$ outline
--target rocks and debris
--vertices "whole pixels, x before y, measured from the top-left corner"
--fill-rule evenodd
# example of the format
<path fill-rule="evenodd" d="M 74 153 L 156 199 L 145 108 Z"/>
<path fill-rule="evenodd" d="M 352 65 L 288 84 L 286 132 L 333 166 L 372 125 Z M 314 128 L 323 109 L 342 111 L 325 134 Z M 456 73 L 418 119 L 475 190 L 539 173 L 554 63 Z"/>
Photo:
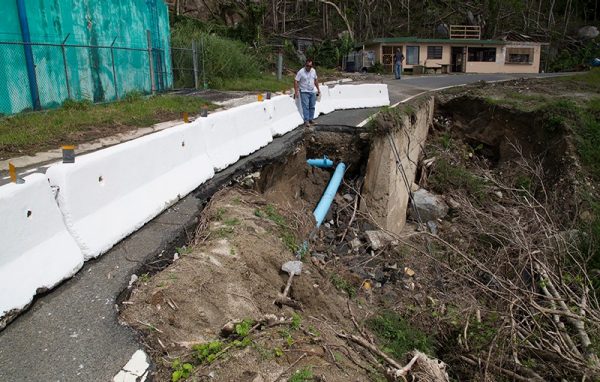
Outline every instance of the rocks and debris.
<path fill-rule="evenodd" d="M 424 189 L 420 189 L 413 193 L 413 206 L 414 208 L 410 209 L 410 215 L 414 220 L 427 221 L 440 219 L 446 216 L 448 212 L 448 206 L 441 196 L 436 195 Z M 419 216 L 415 216 L 415 212 L 415 208 L 418 215 Z"/>
<path fill-rule="evenodd" d="M 128 288 L 131 288 L 136 281 L 138 280 L 138 276 L 136 274 L 132 274 L 128 285 Z"/>
<path fill-rule="evenodd" d="M 368 243 L 372 249 L 376 251 L 395 241 L 394 237 L 388 233 L 380 230 L 369 230 L 364 232 L 366 238 Z"/>

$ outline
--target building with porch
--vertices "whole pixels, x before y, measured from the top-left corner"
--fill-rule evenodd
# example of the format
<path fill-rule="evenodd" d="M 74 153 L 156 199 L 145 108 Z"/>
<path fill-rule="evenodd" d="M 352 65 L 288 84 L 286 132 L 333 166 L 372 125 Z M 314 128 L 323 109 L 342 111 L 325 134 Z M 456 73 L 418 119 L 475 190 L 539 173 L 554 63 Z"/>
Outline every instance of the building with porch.
<path fill-rule="evenodd" d="M 451 26 L 450 38 L 433 39 L 429 38 L 403 37 L 378 38 L 362 43 L 357 48 L 364 54 L 375 58 L 375 63 L 381 63 L 386 72 L 392 72 L 394 55 L 397 49 L 401 50 L 405 58 L 403 70 L 417 74 L 430 71 L 446 73 L 536 73 L 540 72 L 542 47 L 549 45 L 540 38 L 516 33 L 509 33 L 496 40 L 488 40 L 480 39 L 480 31 L 462 33 L 452 32 L 462 26 Z M 359 71 L 366 71 L 368 67 L 368 60 L 366 65 L 361 62 L 353 62 L 354 70 Z M 479 28 L 477 27 L 461 27 L 465 28 Z"/>

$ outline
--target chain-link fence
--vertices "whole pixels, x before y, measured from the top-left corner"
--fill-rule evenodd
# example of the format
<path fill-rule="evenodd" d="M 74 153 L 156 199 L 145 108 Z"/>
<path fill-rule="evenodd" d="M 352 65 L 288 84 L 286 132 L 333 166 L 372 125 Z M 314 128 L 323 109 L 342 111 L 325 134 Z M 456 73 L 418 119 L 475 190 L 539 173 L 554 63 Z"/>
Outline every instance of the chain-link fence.
<path fill-rule="evenodd" d="M 193 41 L 189 47 L 171 47 L 173 83 L 173 88 L 194 88 L 199 89 L 208 87 L 205 68 L 206 50 L 204 40 Z"/>
<path fill-rule="evenodd" d="M 147 47 L 115 46 L 116 37 L 110 45 L 88 45 L 67 43 L 68 35 L 61 44 L 56 43 L 0 41 L 0 114 L 12 114 L 26 110 L 37 110 L 59 106 L 67 100 L 99 102 L 118 100 L 132 92 L 151 93 L 172 88 L 171 64 L 169 48 L 164 49 L 153 47 L 149 33 Z"/>

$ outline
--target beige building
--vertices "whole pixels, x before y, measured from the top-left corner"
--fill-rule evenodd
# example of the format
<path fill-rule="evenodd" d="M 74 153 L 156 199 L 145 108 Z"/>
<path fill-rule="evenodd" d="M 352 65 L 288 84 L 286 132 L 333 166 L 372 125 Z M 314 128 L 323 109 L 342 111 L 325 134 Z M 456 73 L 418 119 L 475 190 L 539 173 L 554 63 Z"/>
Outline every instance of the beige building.
<path fill-rule="evenodd" d="M 511 33 L 498 40 L 484 40 L 473 38 L 426 39 L 410 37 L 380 38 L 371 40 L 360 45 L 363 52 L 369 52 L 370 56 L 375 58 L 375 62 L 382 63 L 385 71 L 391 72 L 393 68 L 393 57 L 397 49 L 401 49 L 405 57 L 403 70 L 417 73 L 427 72 L 458 73 L 540 73 L 540 63 L 542 47 L 547 44 L 536 38 L 515 33 Z M 365 68 L 356 66 L 355 70 L 359 71 Z"/>

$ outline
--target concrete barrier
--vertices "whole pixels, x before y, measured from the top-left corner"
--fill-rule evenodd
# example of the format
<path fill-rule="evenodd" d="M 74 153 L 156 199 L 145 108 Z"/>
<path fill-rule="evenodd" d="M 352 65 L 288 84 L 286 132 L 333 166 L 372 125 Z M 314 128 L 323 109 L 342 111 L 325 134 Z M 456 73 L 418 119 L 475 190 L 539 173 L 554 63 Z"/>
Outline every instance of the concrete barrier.
<path fill-rule="evenodd" d="M 320 86 L 321 96 L 316 105 L 316 115 L 324 114 L 328 114 L 335 111 L 335 106 L 332 101 L 331 96 L 330 88 L 327 86 Z"/>
<path fill-rule="evenodd" d="M 107 251 L 116 243 L 138 229 L 173 203 L 193 190 L 215 174 L 206 151 L 206 142 L 201 139 L 203 127 L 201 121 L 188 125 L 182 125 L 86 155 L 77 158 L 75 164 L 59 164 L 51 166 L 46 173 L 51 185 L 58 187 L 57 200 L 68 229 L 79 245 L 86 260 L 98 256 Z"/>
<path fill-rule="evenodd" d="M 250 103 L 232 109 L 233 122 L 237 130 L 238 135 L 236 139 L 239 141 L 239 154 L 242 156 L 248 155 L 265 146 L 273 140 L 273 138 L 270 127 L 270 114 L 268 110 L 271 99 L 267 101 Z"/>
<path fill-rule="evenodd" d="M 25 184 L 8 184 L 0 187 L 0 263 L 0 319 L 11 312 L 23 309 L 30 303 L 37 292 L 49 289 L 78 271 L 84 262 L 81 250 L 67 230 L 46 177 L 42 174 L 34 174 L 25 178 Z"/>
<path fill-rule="evenodd" d="M 303 123 L 303 119 L 297 107 L 295 100 L 290 95 L 283 95 L 281 96 L 277 96 L 271 99 L 268 105 L 270 120 L 270 130 L 273 137 L 283 135 L 290 131 L 291 131 Z"/>
<path fill-rule="evenodd" d="M 200 119 L 203 126 L 202 131 L 203 131 L 207 149 L 207 153 L 215 171 L 221 170 L 236 162 L 241 156 L 240 142 L 237 129 L 235 125 L 234 108 L 210 114 L 205 118 Z"/>
<path fill-rule="evenodd" d="M 330 101 L 331 107 L 337 110 L 376 107 L 386 106 L 390 105 L 388 90 L 386 84 L 361 84 L 359 85 L 337 85 L 330 89 Z"/>

